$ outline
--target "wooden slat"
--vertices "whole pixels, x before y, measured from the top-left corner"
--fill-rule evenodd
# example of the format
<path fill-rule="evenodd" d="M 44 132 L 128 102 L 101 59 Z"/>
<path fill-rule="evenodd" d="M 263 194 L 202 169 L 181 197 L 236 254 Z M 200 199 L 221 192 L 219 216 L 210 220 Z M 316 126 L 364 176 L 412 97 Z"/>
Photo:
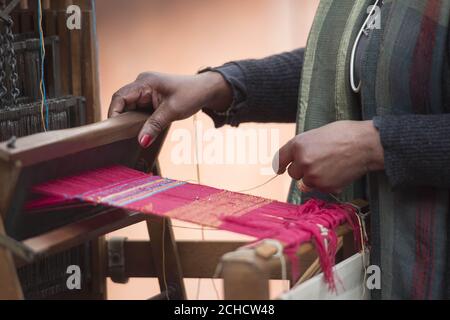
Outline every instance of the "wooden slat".
<path fill-rule="evenodd" d="M 20 9 L 28 9 L 29 7 L 29 1 L 27 0 L 20 0 Z"/>
<path fill-rule="evenodd" d="M 14 34 L 22 33 L 21 32 L 20 14 L 18 11 L 13 11 L 10 16 L 13 21 L 13 28 L 12 30 Z"/>
<path fill-rule="evenodd" d="M 25 33 L 34 32 L 35 28 L 34 23 L 36 22 L 35 18 L 35 13 L 30 9 L 26 10 L 19 10 L 18 12 L 20 19 L 20 31 L 21 33 Z"/>
<path fill-rule="evenodd" d="M 38 256 L 46 256 L 75 246 L 97 238 L 103 235 L 145 220 L 145 216 L 141 214 L 118 209 L 111 209 L 99 214 L 62 227 L 49 232 L 23 241 L 23 243 L 33 250 Z"/>
<path fill-rule="evenodd" d="M 216 268 L 223 256 L 249 244 L 247 241 L 176 241 L 177 249 L 184 278 L 210 278 L 214 275 Z M 125 265 L 125 275 L 129 277 L 157 277 L 158 275 L 155 265 L 161 263 L 160 256 L 152 256 L 152 253 L 148 251 L 149 241 L 127 241 L 124 243 Z M 307 269 L 317 256 L 313 243 L 306 243 L 299 248 L 298 253 L 301 272 Z M 265 261 L 269 267 L 270 272 L 267 274 L 272 279 L 281 279 L 281 270 L 278 259 L 270 259 Z M 348 227 L 344 226 L 337 232 L 347 238 L 351 239 L 353 235 L 349 231 Z M 288 264 L 288 274 L 291 268 Z M 255 260 L 252 254 L 251 261 Z M 157 243 L 156 246 L 161 245 L 161 243 Z"/>
<path fill-rule="evenodd" d="M 72 4 L 72 1 L 70 0 L 50 0 L 50 6 L 52 9 L 59 10 L 63 10 L 65 11 L 68 5 Z"/>
<path fill-rule="evenodd" d="M 72 0 L 73 4 L 77 5 L 83 10 L 91 10 L 91 0 Z"/>
<path fill-rule="evenodd" d="M 234 241 L 177 241 L 177 247 L 184 278 L 212 278 L 223 254 L 233 251 L 249 243 L 248 242 Z M 149 241 L 126 241 L 124 244 L 125 266 L 125 275 L 129 277 L 135 277 L 139 278 L 146 277 L 157 277 L 158 275 L 154 265 L 161 262 L 159 257 L 152 257 L 152 253 L 148 250 L 149 246 Z"/>
<path fill-rule="evenodd" d="M 48 36 L 52 36 L 57 34 L 56 22 L 57 18 L 56 16 L 56 12 L 52 10 L 44 10 L 43 13 L 43 23 L 44 33 L 46 37 Z"/>
<path fill-rule="evenodd" d="M 87 112 L 87 122 L 90 123 L 100 121 L 101 117 L 101 111 L 99 85 L 98 58 L 98 52 L 96 35 L 94 31 L 96 27 L 93 24 L 94 16 L 92 11 L 83 11 L 82 30 L 83 30 L 81 58 L 83 71 L 81 75 L 82 95 L 86 98 Z"/>
<path fill-rule="evenodd" d="M 65 74 L 71 78 L 71 94 L 75 96 L 82 96 L 82 86 L 81 82 L 82 74 L 85 70 L 82 67 L 81 61 L 82 57 L 82 32 L 88 32 L 88 30 L 84 31 L 84 30 L 69 30 L 70 46 L 70 58 L 71 70 L 70 74 Z"/>
<path fill-rule="evenodd" d="M 21 161 L 23 166 L 34 164 L 75 153 L 92 148 L 136 137 L 147 118 L 148 114 L 137 112 L 128 112 L 117 117 L 82 127 L 41 133 L 30 136 L 17 139 L 16 148 L 10 150 L 7 146 L 7 143 L 0 143 L 0 159 L 7 161 Z"/>
<path fill-rule="evenodd" d="M 61 89 L 63 95 L 68 95 L 72 93 L 72 88 L 71 79 L 70 75 L 72 71 L 71 66 L 71 58 L 70 35 L 66 25 L 67 18 L 65 9 L 61 10 L 57 10 L 56 14 L 57 16 L 57 23 L 56 21 L 57 29 L 57 33 L 59 37 L 60 41 L 60 68 L 62 76 L 61 79 Z"/>

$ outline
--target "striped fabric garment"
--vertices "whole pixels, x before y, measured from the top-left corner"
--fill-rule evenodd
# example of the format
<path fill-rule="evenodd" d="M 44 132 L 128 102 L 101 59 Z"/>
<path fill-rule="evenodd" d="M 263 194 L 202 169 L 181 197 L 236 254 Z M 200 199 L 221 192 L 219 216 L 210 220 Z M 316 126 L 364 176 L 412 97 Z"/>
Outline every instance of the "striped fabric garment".
<path fill-rule="evenodd" d="M 365 20 L 374 0 L 321 0 L 308 38 L 301 78 L 298 106 L 297 133 L 317 128 L 338 120 L 373 120 L 377 122 L 387 118 L 395 119 L 400 115 L 418 114 L 425 115 L 448 113 L 450 97 L 450 30 L 450 0 L 384 0 L 377 19 L 380 25 L 370 32 L 362 58 L 360 74 L 361 80 L 361 90 L 359 95 L 355 94 L 350 85 L 349 74 L 352 49 L 358 33 Z M 381 290 L 371 290 L 372 299 L 450 299 L 450 249 L 449 212 L 450 194 L 448 188 L 410 185 L 393 188 L 386 171 L 370 172 L 364 181 L 358 181 L 346 188 L 339 198 L 344 201 L 362 197 L 370 200 L 371 216 L 371 264 L 381 267 Z M 289 202 L 300 203 L 304 200 L 293 182 Z M 421 143 L 432 143 L 418 139 L 416 153 L 422 152 Z M 398 171 L 406 167 L 398 161 Z M 427 128 L 429 133 L 434 128 Z"/>

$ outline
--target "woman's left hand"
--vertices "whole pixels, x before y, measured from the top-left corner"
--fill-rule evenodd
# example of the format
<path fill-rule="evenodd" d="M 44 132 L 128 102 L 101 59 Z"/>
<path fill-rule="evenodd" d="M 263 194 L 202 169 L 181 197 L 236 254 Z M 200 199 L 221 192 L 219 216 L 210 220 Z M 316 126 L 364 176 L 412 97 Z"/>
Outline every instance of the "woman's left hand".
<path fill-rule="evenodd" d="M 379 133 L 371 121 L 338 121 L 328 125 L 299 134 L 282 147 L 274 160 L 274 169 L 279 175 L 287 170 L 290 176 L 296 180 L 302 179 L 304 185 L 309 188 L 328 193 L 338 194 L 348 185 L 370 171 L 384 170 L 384 154 L 380 139 Z"/>

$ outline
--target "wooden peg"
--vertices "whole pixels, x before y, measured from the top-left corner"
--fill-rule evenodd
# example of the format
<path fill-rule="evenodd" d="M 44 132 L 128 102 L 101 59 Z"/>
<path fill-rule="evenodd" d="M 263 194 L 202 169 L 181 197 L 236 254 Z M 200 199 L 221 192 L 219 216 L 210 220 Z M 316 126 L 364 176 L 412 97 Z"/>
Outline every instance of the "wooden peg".
<path fill-rule="evenodd" d="M 265 243 L 258 245 L 255 249 L 255 253 L 260 257 L 265 259 L 269 259 L 273 257 L 278 251 L 278 249 L 272 245 L 267 243 Z"/>

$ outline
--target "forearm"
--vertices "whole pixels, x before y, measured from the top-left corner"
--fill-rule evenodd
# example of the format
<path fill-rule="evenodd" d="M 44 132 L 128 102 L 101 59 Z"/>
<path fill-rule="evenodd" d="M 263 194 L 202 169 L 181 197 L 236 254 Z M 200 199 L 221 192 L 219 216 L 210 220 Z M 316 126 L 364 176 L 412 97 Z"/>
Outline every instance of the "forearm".
<path fill-rule="evenodd" d="M 384 167 L 391 184 L 395 187 L 413 186 L 434 187 L 441 187 L 446 188 L 450 187 L 450 114 L 442 114 L 438 115 L 420 115 L 388 116 L 376 117 L 373 124 L 378 128 L 382 145 L 384 150 Z"/>
<path fill-rule="evenodd" d="M 242 60 L 229 63 L 219 68 L 209 69 L 221 74 L 232 90 L 232 99 L 227 113 L 221 114 L 213 111 L 217 111 L 217 104 L 203 110 L 212 117 L 217 127 L 227 124 L 236 126 L 244 122 L 295 122 L 301 70 L 303 63 L 303 49 L 298 49 L 293 51 L 280 54 L 261 59 Z"/>

